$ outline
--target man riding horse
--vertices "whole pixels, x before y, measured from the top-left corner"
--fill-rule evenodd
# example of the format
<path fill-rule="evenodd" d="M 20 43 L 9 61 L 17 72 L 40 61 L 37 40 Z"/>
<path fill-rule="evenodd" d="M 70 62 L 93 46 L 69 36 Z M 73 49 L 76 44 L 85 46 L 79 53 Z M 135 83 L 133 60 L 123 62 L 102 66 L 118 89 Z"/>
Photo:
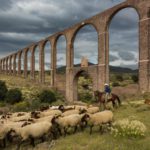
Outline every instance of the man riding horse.
<path fill-rule="evenodd" d="M 105 104 L 107 102 L 111 95 L 111 89 L 108 83 L 105 83 L 104 85 L 105 99 Z"/>

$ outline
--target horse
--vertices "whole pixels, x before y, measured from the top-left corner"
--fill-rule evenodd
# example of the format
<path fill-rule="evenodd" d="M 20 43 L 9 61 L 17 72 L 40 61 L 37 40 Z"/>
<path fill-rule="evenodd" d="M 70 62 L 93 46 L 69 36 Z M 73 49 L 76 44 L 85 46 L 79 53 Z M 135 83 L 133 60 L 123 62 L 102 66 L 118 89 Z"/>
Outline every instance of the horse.
<path fill-rule="evenodd" d="M 103 104 L 104 108 L 106 108 L 105 101 L 105 92 L 101 92 L 97 90 L 98 91 L 94 91 L 94 95 L 96 100 L 97 101 L 101 104 Z M 107 103 L 110 102 L 112 102 L 113 107 L 117 106 L 116 105 L 116 102 L 115 101 L 117 100 L 119 107 L 121 104 L 121 102 L 119 98 L 116 94 L 112 93 L 111 94 L 111 98 L 109 98 L 107 99 Z"/>

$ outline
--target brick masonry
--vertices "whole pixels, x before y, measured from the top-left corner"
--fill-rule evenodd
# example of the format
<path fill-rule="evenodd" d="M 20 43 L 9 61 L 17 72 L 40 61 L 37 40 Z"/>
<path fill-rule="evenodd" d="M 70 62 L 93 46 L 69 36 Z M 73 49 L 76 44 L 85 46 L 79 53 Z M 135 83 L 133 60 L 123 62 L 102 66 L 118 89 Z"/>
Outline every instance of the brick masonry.
<path fill-rule="evenodd" d="M 0 59 L 0 72 L 6 74 L 15 75 L 21 76 L 21 65 L 25 66 L 23 73 L 25 78 L 27 78 L 27 68 L 28 68 L 27 52 L 31 51 L 31 61 L 30 59 L 31 67 L 30 76 L 31 80 L 35 80 L 35 51 L 36 47 L 39 47 L 39 81 L 41 84 L 45 82 L 44 59 L 44 49 L 46 42 L 50 42 L 51 46 L 51 80 L 50 85 L 57 88 L 58 82 L 56 72 L 56 47 L 58 39 L 61 35 L 64 35 L 66 39 L 66 75 L 62 81 L 66 94 L 66 100 L 71 101 L 76 100 L 77 95 L 76 88 L 76 80 L 79 73 L 85 71 L 94 79 L 93 90 L 99 89 L 103 90 L 103 86 L 105 82 L 109 82 L 109 25 L 114 15 L 119 11 L 125 8 L 131 7 L 135 9 L 139 16 L 139 88 L 141 92 L 150 91 L 150 0 L 127 0 L 126 1 L 115 6 L 107 10 L 81 22 L 75 25 L 55 34 L 48 37 L 43 40 L 26 47 L 22 50 L 18 50 L 14 55 L 14 53 L 10 55 Z M 90 66 L 86 69 L 80 68 L 74 68 L 73 65 L 73 45 L 75 37 L 77 33 L 81 28 L 87 25 L 92 25 L 97 32 L 98 36 L 98 65 L 91 67 Z M 21 63 L 21 58 L 22 54 L 24 61 L 22 65 Z M 18 65 L 18 69 L 16 69 L 16 62 Z M 58 86 L 58 90 L 61 87 L 63 86 Z"/>

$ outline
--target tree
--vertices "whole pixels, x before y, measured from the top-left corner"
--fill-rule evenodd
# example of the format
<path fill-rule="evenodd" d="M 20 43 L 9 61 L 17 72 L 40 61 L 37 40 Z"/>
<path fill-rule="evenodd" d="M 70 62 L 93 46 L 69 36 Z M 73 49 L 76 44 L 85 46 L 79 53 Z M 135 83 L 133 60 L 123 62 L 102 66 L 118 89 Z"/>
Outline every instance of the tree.
<path fill-rule="evenodd" d="M 7 87 L 4 81 L 0 80 L 0 101 L 5 99 L 7 91 L 8 91 Z"/>

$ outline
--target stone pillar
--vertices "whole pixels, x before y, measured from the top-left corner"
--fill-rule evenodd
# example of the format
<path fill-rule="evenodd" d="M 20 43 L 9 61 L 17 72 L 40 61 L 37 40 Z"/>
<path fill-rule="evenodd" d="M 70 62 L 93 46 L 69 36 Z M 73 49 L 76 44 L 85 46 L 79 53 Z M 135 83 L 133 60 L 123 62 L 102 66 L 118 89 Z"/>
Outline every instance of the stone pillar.
<path fill-rule="evenodd" d="M 53 39 L 49 42 L 51 42 L 51 86 L 54 87 L 55 87 L 55 82 L 56 68 L 56 48 L 55 39 Z"/>
<path fill-rule="evenodd" d="M 16 54 L 14 54 L 13 59 L 13 74 L 15 77 L 16 73 Z"/>
<path fill-rule="evenodd" d="M 21 51 L 17 54 L 18 56 L 18 74 L 17 72 L 18 76 L 21 76 L 21 58 L 22 52 Z"/>
<path fill-rule="evenodd" d="M 31 50 L 31 54 L 30 67 L 31 65 L 30 76 L 31 80 L 35 80 L 35 46 L 33 46 L 29 49 Z"/>
<path fill-rule="evenodd" d="M 9 59 L 9 73 L 11 76 L 12 70 L 12 56 L 10 56 Z"/>
<path fill-rule="evenodd" d="M 108 36 L 108 32 L 105 32 L 99 31 L 98 36 L 98 90 L 104 91 L 102 90 L 104 90 L 104 84 L 105 82 L 109 82 L 109 59 L 108 61 L 109 57 L 109 55 L 108 51 L 109 53 L 108 45 L 109 47 Z"/>
<path fill-rule="evenodd" d="M 39 81 L 40 83 L 44 83 L 45 81 L 45 71 L 44 58 L 44 44 L 42 41 L 39 45 Z"/>
<path fill-rule="evenodd" d="M 139 46 L 140 50 L 139 54 L 140 52 L 139 68 L 139 85 L 140 89 L 142 92 L 149 91 L 150 91 L 150 17 L 148 18 L 149 17 L 142 19 L 141 19 L 139 23 L 139 28 L 140 26 L 139 33 Z"/>
<path fill-rule="evenodd" d="M 74 63 L 73 58 L 74 58 L 73 55 L 73 44 L 70 37 L 66 37 L 68 38 L 67 40 L 66 47 L 67 45 L 66 58 L 66 99 L 71 102 L 75 101 L 74 100 L 74 96 L 73 93 L 74 95 L 73 89 L 74 91 L 73 84 L 73 65 L 74 67 L 73 61 Z"/>
<path fill-rule="evenodd" d="M 24 77 L 26 80 L 27 76 L 27 53 L 28 49 L 26 49 L 23 51 L 24 55 Z"/>

